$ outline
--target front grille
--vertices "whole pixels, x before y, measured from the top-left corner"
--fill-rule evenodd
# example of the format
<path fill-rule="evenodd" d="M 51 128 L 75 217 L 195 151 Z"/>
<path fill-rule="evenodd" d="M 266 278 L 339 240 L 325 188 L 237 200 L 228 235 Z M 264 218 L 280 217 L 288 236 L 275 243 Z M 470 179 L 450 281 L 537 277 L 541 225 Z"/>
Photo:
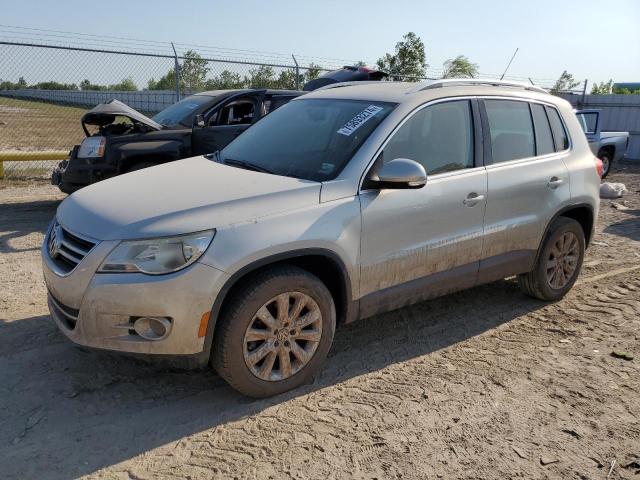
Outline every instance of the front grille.
<path fill-rule="evenodd" d="M 79 314 L 79 310 L 69 307 L 65 305 L 54 297 L 52 293 L 48 290 L 49 299 L 49 303 L 52 308 L 54 315 L 58 317 L 61 322 L 69 329 L 72 330 L 75 328 Z"/>
<path fill-rule="evenodd" d="M 71 272 L 84 258 L 94 247 L 96 243 L 85 238 L 81 238 L 65 229 L 56 221 L 55 221 L 49 233 L 47 241 L 47 250 L 49 257 L 56 265 L 60 270 L 64 274 Z"/>

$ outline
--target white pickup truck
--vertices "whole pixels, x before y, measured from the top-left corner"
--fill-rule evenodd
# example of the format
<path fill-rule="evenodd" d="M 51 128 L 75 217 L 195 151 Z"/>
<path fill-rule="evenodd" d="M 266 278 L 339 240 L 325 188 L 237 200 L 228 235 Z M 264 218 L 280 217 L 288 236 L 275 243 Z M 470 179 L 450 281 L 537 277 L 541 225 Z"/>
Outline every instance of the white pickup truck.
<path fill-rule="evenodd" d="M 610 170 L 613 163 L 623 158 L 626 153 L 629 141 L 629 132 L 623 132 L 601 131 L 600 110 L 577 110 L 576 113 L 577 118 L 585 133 L 592 151 L 596 156 L 602 160 L 603 166 L 603 171 L 602 178 L 606 177 Z"/>

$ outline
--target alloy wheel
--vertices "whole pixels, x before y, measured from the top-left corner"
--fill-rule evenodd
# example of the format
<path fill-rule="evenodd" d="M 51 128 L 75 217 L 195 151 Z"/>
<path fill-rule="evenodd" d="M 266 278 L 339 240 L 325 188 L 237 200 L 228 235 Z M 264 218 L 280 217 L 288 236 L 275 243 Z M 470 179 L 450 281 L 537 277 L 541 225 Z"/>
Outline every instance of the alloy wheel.
<path fill-rule="evenodd" d="M 312 297 L 300 292 L 288 292 L 277 295 L 265 303 L 255 314 L 245 332 L 243 344 L 243 351 L 245 363 L 254 376 L 266 381 L 281 381 L 294 375 L 304 367 L 313 357 L 322 337 L 322 314 L 318 305 Z"/>
<path fill-rule="evenodd" d="M 576 271 L 580 254 L 580 245 L 577 236 L 571 232 L 564 232 L 556 241 L 552 247 L 546 265 L 546 273 L 548 282 L 551 288 L 558 290 L 564 288 L 572 279 Z"/>

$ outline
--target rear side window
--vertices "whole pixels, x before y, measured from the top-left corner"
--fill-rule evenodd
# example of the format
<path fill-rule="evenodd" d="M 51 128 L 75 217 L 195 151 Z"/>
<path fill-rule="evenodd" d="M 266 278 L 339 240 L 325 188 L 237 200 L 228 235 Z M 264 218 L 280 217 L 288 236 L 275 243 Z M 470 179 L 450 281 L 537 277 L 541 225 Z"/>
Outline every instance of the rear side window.
<path fill-rule="evenodd" d="M 542 155 L 553 153 L 555 150 L 551 128 L 543 105 L 532 103 L 531 106 L 532 115 L 534 120 L 536 140 L 536 155 Z"/>
<path fill-rule="evenodd" d="M 384 162 L 399 158 L 407 158 L 421 163 L 429 175 L 470 168 L 474 167 L 474 147 L 473 126 L 469 100 L 462 101 L 448 101 L 423 108 L 405 122 L 390 140 L 384 149 Z"/>
<path fill-rule="evenodd" d="M 562 122 L 560 118 L 559 114 L 555 108 L 545 107 L 551 126 L 553 134 L 555 141 L 555 151 L 561 151 L 565 150 L 569 148 L 569 140 L 566 131 Z"/>
<path fill-rule="evenodd" d="M 535 156 L 535 146 L 533 124 L 528 103 L 519 101 L 503 100 L 484 100 L 485 107 L 489 123 L 491 140 L 493 164 L 524 158 Z"/>

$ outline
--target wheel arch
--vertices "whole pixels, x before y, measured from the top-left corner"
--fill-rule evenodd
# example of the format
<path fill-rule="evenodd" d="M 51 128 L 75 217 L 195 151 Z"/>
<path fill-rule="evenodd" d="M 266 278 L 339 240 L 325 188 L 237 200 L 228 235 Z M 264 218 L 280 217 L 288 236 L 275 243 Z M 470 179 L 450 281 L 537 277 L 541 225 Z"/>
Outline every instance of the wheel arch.
<path fill-rule="evenodd" d="M 599 157 L 601 153 L 605 152 L 609 154 L 611 156 L 611 160 L 612 162 L 615 155 L 616 148 L 614 144 L 608 144 L 603 146 L 598 150 L 598 157 Z"/>
<path fill-rule="evenodd" d="M 356 319 L 358 314 L 358 302 L 353 300 L 350 275 L 343 260 L 333 251 L 321 248 L 305 248 L 264 257 L 241 268 L 229 277 L 221 289 L 214 302 L 211 311 L 205 339 L 204 352 L 209 359 L 214 338 L 218 329 L 218 320 L 232 296 L 242 286 L 243 281 L 261 271 L 281 265 L 295 265 L 318 277 L 328 288 L 334 298 L 338 323 L 348 323 Z"/>
<path fill-rule="evenodd" d="M 585 235 L 585 245 L 588 247 L 592 238 L 594 223 L 595 222 L 593 206 L 587 203 L 580 203 L 566 206 L 555 214 L 548 223 L 546 227 L 540 243 L 536 257 L 537 259 L 541 251 L 544 241 L 548 234 L 551 226 L 558 218 L 562 216 L 576 220 L 581 226 Z"/>

